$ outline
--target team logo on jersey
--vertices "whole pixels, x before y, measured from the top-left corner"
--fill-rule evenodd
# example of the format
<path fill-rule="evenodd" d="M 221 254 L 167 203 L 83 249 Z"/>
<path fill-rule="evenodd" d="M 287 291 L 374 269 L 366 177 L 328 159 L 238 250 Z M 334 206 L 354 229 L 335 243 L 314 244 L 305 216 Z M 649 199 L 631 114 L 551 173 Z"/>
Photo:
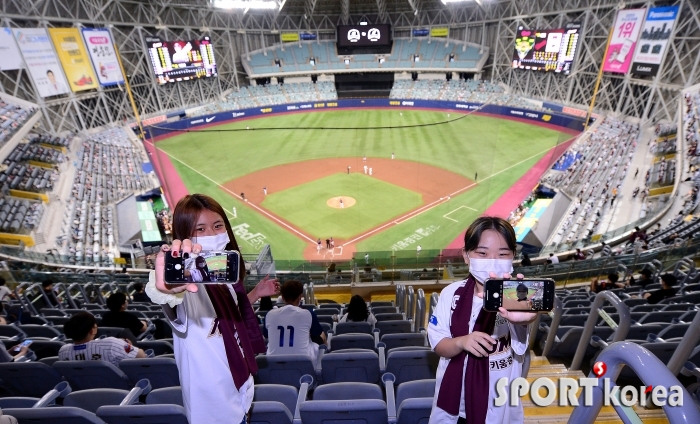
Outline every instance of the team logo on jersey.
<path fill-rule="evenodd" d="M 132 347 L 129 343 L 126 343 L 124 347 L 124 349 L 127 354 L 131 352 L 133 348 Z"/>
<path fill-rule="evenodd" d="M 431 315 L 430 320 L 429 318 L 429 323 L 432 325 L 438 325 L 438 321 L 436 316 L 435 315 Z"/>
<path fill-rule="evenodd" d="M 451 309 L 456 309 L 456 305 L 460 297 L 459 295 L 454 295 L 452 299 L 451 305 Z"/>
<path fill-rule="evenodd" d="M 221 334 L 219 326 L 219 319 L 218 317 L 214 317 L 210 331 L 207 337 L 208 338 L 219 336 L 220 338 Z"/>

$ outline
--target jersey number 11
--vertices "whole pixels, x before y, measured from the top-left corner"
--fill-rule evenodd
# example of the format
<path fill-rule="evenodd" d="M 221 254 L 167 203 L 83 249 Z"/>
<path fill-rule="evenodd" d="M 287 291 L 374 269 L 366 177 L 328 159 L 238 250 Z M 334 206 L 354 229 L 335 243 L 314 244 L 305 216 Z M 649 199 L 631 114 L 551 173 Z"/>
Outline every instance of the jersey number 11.
<path fill-rule="evenodd" d="M 279 347 L 284 347 L 284 339 L 285 327 L 281 326 L 277 327 L 280 332 L 279 343 Z M 288 326 L 286 327 L 289 331 L 289 347 L 293 347 L 294 337 L 294 327 L 292 326 Z"/>

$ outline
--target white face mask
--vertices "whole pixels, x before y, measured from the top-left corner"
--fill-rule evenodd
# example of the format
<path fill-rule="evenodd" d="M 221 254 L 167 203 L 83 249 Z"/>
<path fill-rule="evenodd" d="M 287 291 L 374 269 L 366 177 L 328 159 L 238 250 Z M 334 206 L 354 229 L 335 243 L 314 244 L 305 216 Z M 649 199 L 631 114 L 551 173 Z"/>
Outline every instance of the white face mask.
<path fill-rule="evenodd" d="M 195 242 L 201 246 L 203 251 L 217 251 L 224 250 L 230 241 L 227 231 L 213 236 L 209 236 L 195 237 Z"/>
<path fill-rule="evenodd" d="M 469 258 L 469 273 L 478 281 L 483 284 L 484 281 L 490 278 L 488 273 L 494 272 L 499 279 L 505 274 L 512 274 L 513 270 L 512 259 L 483 259 Z"/>

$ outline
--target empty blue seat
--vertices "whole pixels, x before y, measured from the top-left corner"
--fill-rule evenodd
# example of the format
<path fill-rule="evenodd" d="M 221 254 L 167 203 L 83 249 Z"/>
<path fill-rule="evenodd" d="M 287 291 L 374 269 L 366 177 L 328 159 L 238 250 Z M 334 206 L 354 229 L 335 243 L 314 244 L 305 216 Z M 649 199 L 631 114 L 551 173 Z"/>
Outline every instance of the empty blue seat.
<path fill-rule="evenodd" d="M 398 333 L 394 334 L 387 334 L 382 336 L 380 341 L 385 344 L 385 348 L 387 352 L 394 348 L 401 347 L 415 346 L 419 347 L 426 346 L 426 336 L 422 333 Z"/>
<path fill-rule="evenodd" d="M 297 390 L 293 387 L 288 385 L 272 384 L 257 384 L 254 388 L 254 395 L 253 402 L 259 402 L 274 401 L 282 403 L 290 413 L 292 416 L 296 409 L 298 394 Z"/>
<path fill-rule="evenodd" d="M 403 314 L 399 313 L 379 313 L 381 314 L 376 314 L 375 317 L 378 322 L 381 321 L 386 321 L 403 320 L 404 318 Z"/>
<path fill-rule="evenodd" d="M 52 367 L 40 362 L 23 362 L 17 363 L 12 362 L 0 364 L 0 379 L 7 388 L 16 396 L 41 397 L 55 387 L 62 379 L 62 375 Z"/>
<path fill-rule="evenodd" d="M 669 339 L 680 338 L 684 337 L 691 323 L 683 323 L 681 324 L 673 324 L 666 327 L 660 332 L 657 336 L 669 342 Z"/>
<path fill-rule="evenodd" d="M 427 424 L 431 413 L 436 381 L 432 379 L 420 380 L 405 382 L 399 385 L 396 391 L 397 419 L 397 424 Z"/>
<path fill-rule="evenodd" d="M 412 326 L 410 321 L 404 320 L 394 320 L 392 321 L 383 321 L 375 323 L 375 329 L 378 329 L 380 333 L 380 337 L 387 334 L 410 333 L 412 332 Z"/>
<path fill-rule="evenodd" d="M 130 386 L 129 378 L 118 368 L 112 364 L 105 361 L 95 360 L 87 360 L 83 361 L 59 361 L 53 364 L 53 368 L 60 374 L 64 376 L 74 390 L 82 390 L 100 388 L 111 388 L 116 389 L 129 390 Z"/>
<path fill-rule="evenodd" d="M 396 307 L 392 306 L 378 306 L 376 307 L 372 307 L 371 310 L 374 315 L 385 313 L 398 313 L 398 311 Z"/>
<path fill-rule="evenodd" d="M 348 334 L 344 334 L 332 337 L 330 341 L 330 346 L 332 351 L 336 351 L 346 349 L 364 349 L 375 350 L 375 341 L 374 337 L 368 334 L 352 333 Z"/>
<path fill-rule="evenodd" d="M 26 334 L 26 337 L 31 338 L 46 338 L 51 339 L 56 337 L 60 337 L 63 335 L 54 328 L 50 326 L 46 325 L 28 324 L 18 326 L 19 329 Z"/>
<path fill-rule="evenodd" d="M 412 350 L 404 350 L 400 349 L 387 353 L 386 372 L 390 372 L 396 377 L 395 384 L 398 385 L 404 382 L 409 381 L 428 379 L 435 379 L 439 358 L 435 352 L 426 349 Z"/>
<path fill-rule="evenodd" d="M 356 351 L 341 351 L 324 355 L 321 360 L 322 378 L 324 384 L 340 382 L 345 382 L 378 383 L 380 378 L 379 359 L 377 353 L 368 350 Z"/>
<path fill-rule="evenodd" d="M 157 405 L 139 405 L 117 406 L 104 406 L 99 408 L 97 412 L 98 417 L 108 424 L 189 424 L 184 407 L 178 405 L 166 404 L 161 404 Z"/>
<path fill-rule="evenodd" d="M 296 387 L 298 391 L 300 384 L 300 379 L 303 375 L 307 374 L 312 376 L 316 375 L 315 367 L 308 355 L 291 355 L 285 354 L 283 355 L 260 355 L 256 357 L 256 362 L 258 366 L 258 371 L 255 376 L 255 380 L 256 384 L 282 384 Z"/>
<path fill-rule="evenodd" d="M 72 392 L 65 397 L 63 401 L 63 406 L 69 406 L 84 409 L 95 414 L 99 407 L 109 405 L 119 405 L 130 392 L 126 390 L 114 389 L 91 389 Z"/>
<path fill-rule="evenodd" d="M 388 417 L 386 404 L 382 399 L 382 392 L 378 385 L 365 383 L 335 383 L 317 387 L 314 393 L 314 400 L 302 402 L 299 408 L 301 419 L 304 424 L 321 424 L 344 423 L 369 424 L 384 424 L 388 422 Z"/>
<path fill-rule="evenodd" d="M 393 302 L 389 301 L 373 301 L 369 303 L 372 308 L 379 307 L 394 307 Z"/>
<path fill-rule="evenodd" d="M 380 386 L 375 384 L 355 382 L 341 382 L 318 386 L 315 390 L 313 396 L 313 400 L 320 401 L 343 401 L 366 399 L 383 400 L 383 394 Z"/>
<path fill-rule="evenodd" d="M 119 367 L 133 383 L 145 378 L 149 380 L 153 389 L 176 386 L 180 386 L 179 374 L 175 359 L 169 358 L 147 358 L 125 359 L 120 362 Z"/>
<path fill-rule="evenodd" d="M 329 308 L 319 308 L 321 309 L 316 309 L 314 312 L 316 313 L 317 317 L 324 316 L 331 316 L 339 314 L 340 310 L 339 309 Z"/>
<path fill-rule="evenodd" d="M 11 416 L 17 419 L 19 423 L 64 424 L 104 424 L 104 421 L 99 418 L 94 414 L 80 408 L 70 407 L 43 407 L 45 408 L 9 409 L 3 409 L 3 415 Z"/>
<path fill-rule="evenodd" d="M 155 356 L 166 354 L 170 354 L 174 353 L 174 346 L 170 342 L 163 340 L 148 340 L 146 341 L 139 341 L 134 345 L 137 347 L 144 350 L 144 351 L 149 349 L 153 350 Z"/>
<path fill-rule="evenodd" d="M 36 404 L 41 398 L 29 397 L 4 397 L 0 399 L 0 410 L 4 410 L 10 408 L 30 408 Z"/>
<path fill-rule="evenodd" d="M 178 387 L 169 387 L 152 390 L 147 396 L 146 400 L 146 404 L 173 404 L 177 405 L 184 406 L 181 387 L 177 386 Z"/>
<path fill-rule="evenodd" d="M 293 415 L 283 403 L 276 401 L 253 401 L 251 407 L 249 424 L 293 424 Z"/>
<path fill-rule="evenodd" d="M 640 324 L 649 323 L 670 323 L 675 318 L 679 318 L 687 313 L 684 311 L 657 311 L 653 312 L 649 312 L 638 321 Z"/>
<path fill-rule="evenodd" d="M 371 335 L 372 333 L 372 327 L 369 323 L 365 322 L 345 322 L 336 324 L 334 335 L 339 335 L 351 333 L 363 333 Z"/>

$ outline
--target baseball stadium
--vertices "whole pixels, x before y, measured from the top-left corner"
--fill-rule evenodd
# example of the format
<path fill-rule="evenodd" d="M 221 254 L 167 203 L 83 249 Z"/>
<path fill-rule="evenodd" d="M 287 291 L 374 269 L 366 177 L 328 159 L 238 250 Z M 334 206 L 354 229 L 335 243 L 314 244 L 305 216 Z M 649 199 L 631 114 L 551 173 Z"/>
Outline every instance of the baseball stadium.
<path fill-rule="evenodd" d="M 700 4 L 692 0 L 644 1 L 578 0 L 7 0 L 0 2 L 0 185 L 0 341 L 0 423 L 254 423 L 258 424 L 545 423 L 700 423 L 700 149 Z M 499 291 L 484 281 L 503 278 Z M 205 262 L 199 251 L 217 251 Z"/>

